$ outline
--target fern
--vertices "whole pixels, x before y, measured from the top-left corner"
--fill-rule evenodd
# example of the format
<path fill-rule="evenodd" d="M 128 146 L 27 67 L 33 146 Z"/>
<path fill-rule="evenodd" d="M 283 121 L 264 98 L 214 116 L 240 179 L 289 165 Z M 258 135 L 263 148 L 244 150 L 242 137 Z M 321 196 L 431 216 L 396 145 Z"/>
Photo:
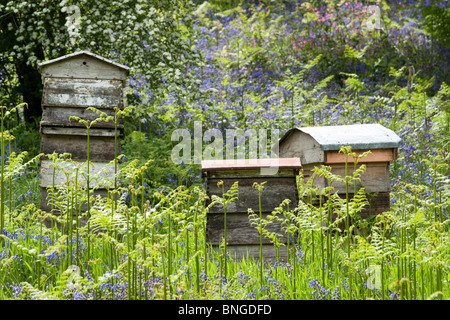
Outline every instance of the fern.
<path fill-rule="evenodd" d="M 58 300 L 57 296 L 51 294 L 51 293 L 44 291 L 42 291 L 34 287 L 34 286 L 27 282 L 23 282 L 21 283 L 22 287 L 21 293 L 20 295 L 21 299 L 30 300 Z"/>
<path fill-rule="evenodd" d="M 363 49 L 359 50 L 359 51 L 347 45 L 345 45 L 344 53 L 345 57 L 361 60 L 365 54 L 369 46 L 370 45 L 365 46 Z"/>

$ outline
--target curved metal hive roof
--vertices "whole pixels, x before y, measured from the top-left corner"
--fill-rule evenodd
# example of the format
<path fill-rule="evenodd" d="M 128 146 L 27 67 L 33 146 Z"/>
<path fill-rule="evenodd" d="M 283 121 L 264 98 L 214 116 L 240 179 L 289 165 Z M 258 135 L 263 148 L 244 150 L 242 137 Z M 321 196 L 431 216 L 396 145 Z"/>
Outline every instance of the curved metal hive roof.
<path fill-rule="evenodd" d="M 309 135 L 320 144 L 322 150 L 339 150 L 343 146 L 350 146 L 354 149 L 370 149 L 393 148 L 398 148 L 401 138 L 393 131 L 379 124 L 357 124 L 353 125 L 326 126 L 318 127 L 304 127 L 294 128 L 290 130 L 280 139 L 279 143 L 282 144 L 285 139 L 296 129 Z"/>

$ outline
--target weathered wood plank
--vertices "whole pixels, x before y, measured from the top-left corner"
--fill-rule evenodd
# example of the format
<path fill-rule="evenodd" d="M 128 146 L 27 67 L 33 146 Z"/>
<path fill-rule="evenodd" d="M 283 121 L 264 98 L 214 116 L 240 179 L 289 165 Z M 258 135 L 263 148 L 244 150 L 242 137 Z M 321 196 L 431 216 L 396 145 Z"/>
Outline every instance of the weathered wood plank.
<path fill-rule="evenodd" d="M 61 223 L 58 222 L 48 217 L 44 219 L 44 225 L 48 228 L 52 228 L 55 223 L 57 227 L 60 231 L 62 228 Z M 79 216 L 80 226 L 81 227 L 83 227 L 87 225 L 88 219 L 85 215 L 80 217 Z M 74 215 L 73 218 L 73 230 L 76 230 L 76 215 Z M 55 216 L 57 216 L 60 214 L 55 213 Z"/>
<path fill-rule="evenodd" d="M 360 214 L 363 219 L 367 218 L 370 216 L 374 216 L 390 210 L 390 192 L 380 192 L 371 194 L 370 193 L 366 194 L 369 204 L 365 206 Z M 350 201 L 353 197 L 353 192 L 349 194 Z M 345 199 L 345 194 L 338 194 L 343 199 Z"/>
<path fill-rule="evenodd" d="M 238 178 L 236 179 L 245 178 L 252 178 L 257 177 L 262 178 L 266 178 L 270 179 L 274 177 L 274 175 L 266 175 L 262 174 L 258 169 L 258 171 L 252 170 L 227 170 L 223 171 L 219 170 L 207 172 L 205 174 L 207 178 Z M 277 177 L 294 177 L 299 174 L 297 169 L 279 169 L 276 174 Z"/>
<path fill-rule="evenodd" d="M 41 187 L 41 196 L 40 209 L 47 212 L 51 212 L 52 208 L 51 202 L 52 196 L 51 192 L 49 193 L 46 188 Z M 104 197 L 102 198 L 108 197 L 108 191 L 105 189 L 96 189 L 90 191 L 90 195 L 95 197 L 99 196 Z M 81 207 L 79 209 L 81 213 L 83 213 L 87 211 L 87 205 L 86 201 L 81 201 L 81 198 L 78 197 L 79 204 L 81 204 Z M 58 207 L 54 207 L 54 214 L 59 216 L 60 212 Z M 76 215 L 76 212 L 74 212 L 74 215 Z M 86 191 L 83 192 L 86 193 Z"/>
<path fill-rule="evenodd" d="M 79 215 L 81 227 L 85 226 L 88 220 L 85 214 L 87 211 L 87 200 L 81 201 L 81 196 L 85 197 L 87 195 L 81 195 L 81 190 L 79 190 L 79 195 L 77 199 L 79 207 L 72 208 L 72 218 L 74 222 L 76 219 L 77 211 Z M 48 192 L 46 188 L 41 188 L 41 196 L 40 209 L 46 212 L 52 213 L 52 194 Z M 108 191 L 104 189 L 97 189 L 95 190 L 91 190 L 90 195 L 95 197 L 100 196 L 103 198 L 108 197 Z M 58 204 L 54 206 L 53 210 L 53 214 L 57 217 L 61 215 L 61 209 L 65 215 L 67 204 L 65 199 L 62 208 L 60 208 Z M 48 228 L 52 227 L 52 223 L 55 223 L 55 221 L 49 218 L 44 219 L 44 223 Z M 57 223 L 58 228 L 61 229 L 61 224 Z M 76 228 L 76 224 L 74 223 L 74 229 Z M 82 193 L 86 193 L 85 191 Z"/>
<path fill-rule="evenodd" d="M 260 245 L 230 245 L 226 248 L 231 258 L 239 260 L 250 258 L 257 260 L 261 259 L 260 258 Z M 262 252 L 263 250 L 263 258 L 265 262 L 274 263 L 278 261 L 283 262 L 287 262 L 287 246 L 280 246 L 277 254 L 274 246 L 270 244 L 271 245 L 263 245 Z M 216 253 L 220 253 L 220 248 L 213 244 L 212 249 Z"/>
<path fill-rule="evenodd" d="M 359 190 L 363 185 L 367 192 L 389 192 L 390 190 L 389 163 L 374 163 L 366 165 L 366 170 L 361 176 L 361 181 L 356 181 L 356 189 Z M 333 165 L 331 172 L 340 176 L 345 177 L 345 165 Z M 345 183 L 336 181 L 332 184 L 336 190 L 340 193 L 345 193 Z M 352 176 L 354 171 L 353 166 L 349 166 L 347 175 Z M 353 190 L 354 188 L 353 184 L 350 185 L 350 190 Z"/>
<path fill-rule="evenodd" d="M 87 137 L 87 129 L 82 127 L 49 127 L 41 126 L 41 133 L 48 135 L 63 135 L 78 136 L 82 136 Z M 90 128 L 89 133 L 89 137 L 114 137 L 116 133 L 113 128 Z M 117 133 L 121 135 L 121 130 Z"/>
<path fill-rule="evenodd" d="M 357 181 L 356 185 L 358 191 L 363 185 L 367 192 L 390 192 L 389 162 L 384 163 L 380 162 L 381 163 L 372 163 L 366 164 L 366 170 L 361 176 L 361 181 Z M 335 164 L 331 166 L 331 172 L 341 177 L 345 177 L 345 165 L 341 164 Z M 323 177 L 316 175 L 313 185 L 315 187 L 326 187 L 330 185 L 329 181 Z M 333 181 L 331 184 L 338 193 L 345 193 L 345 182 Z M 305 183 L 313 176 L 313 168 L 307 166 L 303 170 L 304 179 Z M 353 164 L 348 165 L 348 170 L 347 174 L 352 177 L 353 173 Z M 349 189 L 352 193 L 354 189 L 353 181 L 350 181 L 349 185 Z"/>
<path fill-rule="evenodd" d="M 117 80 L 104 80 L 82 79 L 67 81 L 67 79 L 53 78 L 49 78 L 45 82 L 42 100 L 42 105 L 47 106 L 72 107 L 86 107 L 106 108 L 123 107 L 122 82 Z"/>
<path fill-rule="evenodd" d="M 69 57 L 52 63 L 44 63 L 40 68 L 42 76 L 48 78 L 65 78 L 92 79 L 123 80 L 127 79 L 129 71 L 112 64 L 105 61 L 102 61 L 94 57 L 82 54 L 82 55 Z"/>
<path fill-rule="evenodd" d="M 375 149 L 370 151 L 372 153 L 360 159 L 359 162 L 360 164 L 364 163 L 383 162 L 389 162 L 394 160 L 395 156 L 394 149 Z M 346 154 L 342 153 L 339 153 L 339 151 L 332 150 L 325 153 L 325 164 L 341 164 L 346 162 Z M 365 152 L 370 150 L 351 150 L 359 156 Z M 355 160 L 350 155 L 347 162 L 353 164 Z"/>
<path fill-rule="evenodd" d="M 85 128 L 85 125 L 77 121 L 70 118 L 71 116 L 75 116 L 85 120 L 93 121 L 99 117 L 95 112 L 85 109 L 87 108 L 69 107 L 44 107 L 42 118 L 40 123 L 41 127 L 78 127 Z M 106 122 L 102 121 L 94 124 L 91 128 L 105 128 L 114 129 L 114 122 L 112 121 Z M 104 112 L 109 116 L 114 116 L 114 110 L 101 108 L 100 110 Z M 123 120 L 119 118 L 117 127 L 122 130 L 124 127 Z"/>
<path fill-rule="evenodd" d="M 367 218 L 367 217 L 376 215 L 380 214 L 384 212 L 390 211 L 390 193 L 388 192 L 378 192 L 380 193 L 368 194 L 367 193 L 367 197 L 369 201 L 369 206 L 368 206 L 362 210 L 364 211 L 361 213 L 362 218 Z"/>
<path fill-rule="evenodd" d="M 83 162 L 76 161 L 72 162 L 66 161 L 61 161 L 54 166 L 52 161 L 47 159 L 48 160 L 42 160 L 40 173 L 39 186 L 42 187 L 53 186 L 53 180 L 55 185 L 63 184 L 67 183 L 67 179 L 66 174 L 68 174 L 69 181 L 75 182 L 76 169 L 78 166 L 78 185 L 85 188 L 87 184 L 87 161 Z M 92 162 L 91 160 L 89 171 L 90 188 L 98 187 L 99 188 L 106 188 L 106 186 L 114 187 L 114 176 L 115 170 L 113 162 Z M 120 164 L 118 164 L 118 173 L 120 170 Z"/>
<path fill-rule="evenodd" d="M 289 136 L 285 138 L 279 146 L 279 154 L 280 158 L 287 158 L 296 157 L 300 158 L 302 166 L 310 164 L 324 163 L 325 155 L 324 151 L 321 149 L 319 144 L 309 135 L 302 132 L 298 130 L 294 130 L 290 132 Z"/>
<path fill-rule="evenodd" d="M 254 170 L 259 171 L 263 168 L 273 168 L 275 167 L 279 169 L 300 169 L 301 167 L 300 158 L 267 158 L 265 159 L 243 159 L 221 160 L 203 160 L 201 163 L 201 167 L 203 172 L 208 171 L 214 171 L 218 170 L 223 171 L 229 170 L 233 171 L 242 170 Z"/>
<path fill-rule="evenodd" d="M 87 158 L 87 138 L 84 136 L 56 135 L 50 135 L 42 134 L 41 143 L 41 152 L 47 154 L 55 152 L 59 154 L 70 153 L 73 160 L 78 160 L 85 161 Z M 90 161 L 109 161 L 115 158 L 115 141 L 114 137 L 108 137 L 94 136 L 90 138 Z M 121 147 L 119 142 L 117 146 L 119 155 L 121 152 Z"/>
<path fill-rule="evenodd" d="M 248 214 L 242 213 L 234 213 L 228 214 L 227 212 L 227 243 L 231 245 L 242 244 L 260 244 L 260 236 L 258 231 L 255 226 L 250 223 Z M 206 233 L 208 241 L 212 244 L 219 245 L 224 237 L 224 214 L 208 214 L 207 216 Z M 270 232 L 274 232 L 280 235 L 280 241 L 283 243 L 287 243 L 287 237 L 280 224 L 274 221 L 268 225 L 266 229 Z M 263 237 L 263 243 L 270 244 L 272 240 L 266 237 Z M 263 219 L 267 220 L 267 213 L 262 214 Z"/>
<path fill-rule="evenodd" d="M 360 214 L 363 219 L 367 218 L 370 216 L 374 216 L 379 214 L 390 210 L 390 192 L 380 192 L 378 193 L 367 193 L 366 196 L 369 203 L 365 206 Z M 317 196 L 312 202 L 312 205 L 318 207 L 320 202 Z M 337 194 L 341 199 L 345 199 L 347 195 L 343 194 Z M 306 196 L 302 201 L 309 203 L 310 199 Z M 349 192 L 349 200 L 352 200 L 354 194 Z M 324 198 L 326 197 L 322 197 L 322 205 L 328 200 Z M 338 214 L 335 212 L 334 217 Z M 338 210 L 337 206 L 334 210 Z"/>
<path fill-rule="evenodd" d="M 302 168 L 303 179 L 305 186 L 309 180 L 311 184 L 310 178 L 311 180 L 314 174 L 314 170 L 315 166 L 310 164 L 308 165 L 307 165 Z M 315 188 L 318 187 L 322 188 L 326 186 L 325 178 L 316 174 L 314 177 L 313 184 L 312 186 Z M 320 167 L 320 164 L 318 164 L 317 167 Z"/>
<path fill-rule="evenodd" d="M 216 178 L 207 180 L 207 193 L 210 198 L 213 194 L 222 198 L 222 188 L 217 186 L 217 182 L 223 181 L 225 193 L 228 191 L 235 181 L 238 181 L 238 199 L 228 204 L 227 208 L 227 212 L 232 213 L 232 212 L 239 213 L 237 212 L 247 213 L 249 208 L 259 213 L 259 203 L 258 190 L 253 187 L 254 182 L 259 183 L 266 182 L 262 191 L 261 198 L 261 202 L 262 212 L 271 212 L 286 199 L 291 199 L 291 208 L 297 205 L 298 194 L 295 177 L 287 177 L 265 178 L 253 177 L 255 178 L 229 179 L 222 179 Z M 221 204 L 216 204 L 210 208 L 210 213 L 222 213 L 224 208 Z"/>

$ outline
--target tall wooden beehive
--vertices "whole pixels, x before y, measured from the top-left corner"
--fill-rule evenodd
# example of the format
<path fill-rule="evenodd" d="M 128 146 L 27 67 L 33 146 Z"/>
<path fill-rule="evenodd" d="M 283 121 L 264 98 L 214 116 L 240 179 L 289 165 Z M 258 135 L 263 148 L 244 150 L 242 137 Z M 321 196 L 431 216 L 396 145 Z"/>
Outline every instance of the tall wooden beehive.
<path fill-rule="evenodd" d="M 305 182 L 311 177 L 315 166 L 326 165 L 331 167 L 331 172 L 344 178 L 345 170 L 346 155 L 338 152 L 342 146 L 350 146 L 358 155 L 370 149 L 371 154 L 361 159 L 358 163 L 366 165 L 366 171 L 361 177 L 361 181 L 356 184 L 357 191 L 363 186 L 367 192 L 370 205 L 364 209 L 361 216 L 375 215 L 390 210 L 390 181 L 389 172 L 390 162 L 396 159 L 398 146 L 401 139 L 392 131 L 379 124 L 360 124 L 354 125 L 292 128 L 279 140 L 279 158 L 299 157 L 301 161 Z M 332 185 L 341 197 L 345 197 L 346 190 L 345 183 L 334 181 Z M 325 187 L 329 185 L 329 181 L 323 177 L 317 176 L 314 180 L 314 185 L 318 187 Z M 352 175 L 354 165 L 353 158 L 349 156 L 348 175 Z M 354 186 L 350 184 L 349 193 L 353 196 Z"/>
<path fill-rule="evenodd" d="M 70 153 L 75 165 L 68 161 L 61 166 L 71 171 L 71 178 L 74 178 L 74 167 L 80 165 L 87 160 L 87 129 L 85 125 L 69 117 L 75 116 L 92 121 L 99 117 L 96 113 L 86 109 L 92 106 L 112 116 L 115 112 L 114 107 L 123 108 L 123 88 L 130 72 L 127 67 L 86 51 L 81 51 L 39 64 L 39 70 L 42 76 L 43 84 L 43 92 L 42 101 L 43 113 L 40 125 L 41 141 L 41 152 L 47 154 L 55 152 L 59 154 Z M 102 177 L 113 177 L 115 171 L 114 166 L 106 165 L 114 160 L 116 147 L 120 155 L 120 138 L 123 134 L 123 122 L 118 123 L 119 138 L 115 147 L 115 133 L 114 122 L 102 122 L 95 123 L 89 130 L 90 144 L 90 174 L 93 178 L 97 174 Z M 56 169 L 54 177 L 50 159 L 42 160 L 39 185 L 41 189 L 41 210 L 50 211 L 46 187 L 66 182 L 66 176 L 62 170 Z M 99 179 L 92 179 L 90 187 L 99 186 L 97 193 L 104 194 L 111 185 L 99 184 Z M 86 179 L 80 172 L 88 170 L 80 168 L 79 184 L 86 186 Z"/>
<path fill-rule="evenodd" d="M 286 199 L 292 200 L 288 208 L 293 209 L 298 205 L 298 193 L 296 185 L 296 178 L 301 167 L 300 159 L 296 158 L 290 159 L 253 159 L 225 160 L 205 160 L 201 161 L 202 173 L 207 179 L 207 194 L 211 202 L 212 194 L 222 198 L 222 187 L 217 185 L 219 181 L 223 181 L 224 189 L 226 193 L 234 183 L 238 181 L 238 199 L 227 204 L 227 234 L 228 252 L 233 256 L 240 258 L 248 256 L 259 259 L 260 237 L 258 230 L 249 222 L 248 209 L 251 208 L 259 217 L 259 191 L 252 186 L 255 182 L 260 184 L 265 182 L 261 195 L 261 208 L 262 218 L 266 219 L 268 215 Z M 210 208 L 207 217 L 206 234 L 207 240 L 212 246 L 214 250 L 218 250 L 221 243 L 224 238 L 224 206 L 219 203 Z M 276 260 L 276 252 L 270 238 L 263 237 L 263 255 L 264 259 Z M 280 242 L 287 244 L 287 237 L 280 224 L 274 223 L 267 227 L 268 232 L 276 232 L 281 235 Z M 280 246 L 278 258 L 286 260 L 287 256 L 286 246 Z M 273 170 L 269 168 L 279 168 Z"/>

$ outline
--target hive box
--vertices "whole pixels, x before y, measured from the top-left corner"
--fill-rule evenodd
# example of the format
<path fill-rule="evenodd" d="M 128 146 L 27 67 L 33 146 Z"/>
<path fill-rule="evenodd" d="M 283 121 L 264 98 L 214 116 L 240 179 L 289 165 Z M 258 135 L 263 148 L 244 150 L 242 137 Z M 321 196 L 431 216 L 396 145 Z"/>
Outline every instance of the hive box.
<path fill-rule="evenodd" d="M 359 164 L 365 164 L 367 169 L 361 177 L 361 181 L 357 182 L 356 189 L 358 190 L 363 186 L 367 193 L 370 205 L 361 213 L 363 217 L 374 215 L 390 210 L 390 186 L 389 167 L 391 162 L 396 159 L 398 146 L 401 139 L 392 131 L 379 124 L 359 124 L 352 125 L 292 128 L 279 140 L 279 158 L 299 157 L 301 161 L 305 182 L 312 176 L 314 167 L 322 165 L 330 166 L 332 173 L 345 177 L 345 169 L 346 155 L 338 152 L 342 146 L 351 146 L 352 150 L 359 155 L 366 151 L 370 150 L 371 154 L 361 159 Z M 345 183 L 335 181 L 331 184 L 341 197 L 345 197 Z M 316 176 L 314 180 L 314 187 L 325 187 L 329 185 L 329 181 L 323 177 Z M 353 175 L 354 159 L 349 156 L 348 175 Z M 349 191 L 353 197 L 354 186 L 350 184 Z"/>
<path fill-rule="evenodd" d="M 127 67 L 86 51 L 82 51 L 44 62 L 38 65 L 43 80 L 43 92 L 42 101 L 43 113 L 40 125 L 41 141 L 41 152 L 47 154 L 55 152 L 59 154 L 70 153 L 75 165 L 68 162 L 61 166 L 70 171 L 73 178 L 75 166 L 83 167 L 83 162 L 87 161 L 87 130 L 84 124 L 70 118 L 76 116 L 89 121 L 95 120 L 98 116 L 95 112 L 85 109 L 89 107 L 94 107 L 104 112 L 109 116 L 113 116 L 115 112 L 114 107 L 123 108 L 123 88 L 130 71 Z M 115 158 L 115 146 L 120 155 L 120 139 L 116 141 L 114 123 L 101 121 L 93 125 L 90 130 L 90 160 L 92 164 L 90 168 L 90 174 L 99 174 L 99 177 L 111 177 L 114 173 L 114 168 L 106 165 Z M 66 181 L 66 177 L 63 171 L 59 169 L 54 172 L 50 159 L 42 160 L 39 186 L 41 190 L 41 209 L 45 211 L 51 210 L 47 197 L 47 187 L 52 185 L 54 180 L 58 183 Z M 98 184 L 98 193 L 105 194 L 108 186 Z M 119 138 L 123 133 L 123 124 L 120 120 L 118 127 Z M 80 173 L 79 183 L 86 185 L 86 179 Z M 89 187 L 96 186 L 97 182 L 94 178 Z M 86 165 L 79 170 L 86 171 Z"/>
<path fill-rule="evenodd" d="M 227 209 L 227 236 L 228 250 L 232 256 L 239 258 L 247 256 L 259 259 L 260 239 L 258 230 L 249 222 L 248 209 L 251 208 L 259 217 L 259 194 L 257 189 L 252 186 L 255 182 L 260 184 L 265 182 L 261 197 L 261 207 L 262 217 L 265 218 L 286 199 L 291 199 L 290 210 L 298 205 L 298 193 L 296 185 L 296 178 L 302 165 L 297 157 L 289 159 L 250 159 L 228 160 L 205 160 L 201 161 L 202 173 L 207 179 L 207 194 L 211 200 L 213 194 L 222 198 L 222 187 L 217 185 L 219 181 L 223 181 L 224 191 L 228 191 L 235 181 L 238 181 L 238 199 L 228 204 Z M 218 250 L 224 236 L 224 207 L 220 203 L 211 207 L 207 215 L 206 236 L 213 249 Z M 263 238 L 263 258 L 275 260 L 276 252 L 270 238 Z M 287 237 L 279 224 L 273 223 L 267 229 L 271 232 L 276 232 L 283 236 L 279 240 L 286 245 Z M 278 259 L 286 261 L 287 251 L 285 246 L 280 246 Z"/>

